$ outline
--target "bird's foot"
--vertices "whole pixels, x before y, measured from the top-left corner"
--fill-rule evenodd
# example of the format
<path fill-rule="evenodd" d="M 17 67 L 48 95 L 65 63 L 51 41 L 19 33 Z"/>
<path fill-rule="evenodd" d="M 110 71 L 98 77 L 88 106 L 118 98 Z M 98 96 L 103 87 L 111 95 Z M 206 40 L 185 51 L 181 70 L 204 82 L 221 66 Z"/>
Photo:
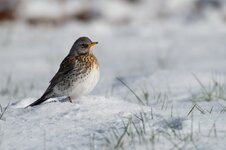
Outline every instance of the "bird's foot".
<path fill-rule="evenodd" d="M 59 101 L 63 103 L 66 102 L 68 102 L 68 100 L 71 104 L 72 102 L 72 101 L 71 97 L 67 96 L 63 96 L 65 97 L 62 97 Z"/>
<path fill-rule="evenodd" d="M 71 98 L 72 97 L 68 96 L 69 102 L 73 103 Z"/>

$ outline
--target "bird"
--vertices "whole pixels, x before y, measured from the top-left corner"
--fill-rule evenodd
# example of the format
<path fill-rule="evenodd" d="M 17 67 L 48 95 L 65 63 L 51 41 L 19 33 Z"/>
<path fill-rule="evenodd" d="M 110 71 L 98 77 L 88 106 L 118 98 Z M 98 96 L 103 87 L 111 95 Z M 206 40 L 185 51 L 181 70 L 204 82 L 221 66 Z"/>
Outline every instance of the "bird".
<path fill-rule="evenodd" d="M 93 42 L 87 37 L 80 37 L 75 41 L 70 50 L 68 55 L 64 58 L 60 65 L 59 69 L 52 79 L 51 79 L 50 83 L 48 87 L 44 93 L 40 98 L 29 105 L 26 107 L 30 107 L 38 105 L 42 103 L 51 98 L 54 98 L 66 96 L 69 98 L 70 102 L 72 102 L 72 99 L 75 99 L 79 97 L 87 94 L 93 90 L 99 80 L 100 73 L 99 68 L 98 60 L 97 59 L 93 53 L 92 48 L 95 45 L 99 43 L 97 42 Z"/>

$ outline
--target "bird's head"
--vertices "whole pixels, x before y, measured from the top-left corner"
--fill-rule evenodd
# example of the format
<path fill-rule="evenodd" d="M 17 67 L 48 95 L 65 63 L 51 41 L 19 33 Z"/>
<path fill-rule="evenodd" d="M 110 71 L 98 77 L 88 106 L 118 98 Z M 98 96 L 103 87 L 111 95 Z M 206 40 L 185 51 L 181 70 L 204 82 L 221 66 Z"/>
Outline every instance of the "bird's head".
<path fill-rule="evenodd" d="M 97 44 L 99 43 L 97 42 L 93 42 L 87 37 L 81 37 L 77 39 L 73 45 L 71 49 L 69 54 L 72 55 L 78 55 L 91 54 L 92 52 L 92 47 Z"/>

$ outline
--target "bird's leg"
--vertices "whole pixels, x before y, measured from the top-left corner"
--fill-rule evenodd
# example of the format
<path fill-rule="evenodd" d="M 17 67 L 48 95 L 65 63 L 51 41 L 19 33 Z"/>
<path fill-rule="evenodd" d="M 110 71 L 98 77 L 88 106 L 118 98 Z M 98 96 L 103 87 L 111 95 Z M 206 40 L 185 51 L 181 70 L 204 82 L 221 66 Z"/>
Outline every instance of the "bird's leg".
<path fill-rule="evenodd" d="M 72 103 L 72 100 L 70 96 L 68 96 L 69 101 Z"/>
<path fill-rule="evenodd" d="M 58 101 L 61 102 L 66 102 L 70 101 L 72 104 L 72 100 L 71 97 L 67 96 L 64 96 L 63 98 Z"/>

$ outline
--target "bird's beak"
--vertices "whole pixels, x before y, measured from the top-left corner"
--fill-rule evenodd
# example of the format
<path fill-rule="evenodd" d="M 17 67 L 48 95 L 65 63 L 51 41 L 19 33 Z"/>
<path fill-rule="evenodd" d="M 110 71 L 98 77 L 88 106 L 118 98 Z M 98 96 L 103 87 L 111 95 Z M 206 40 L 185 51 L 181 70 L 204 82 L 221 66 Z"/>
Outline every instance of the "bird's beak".
<path fill-rule="evenodd" d="M 89 42 L 89 47 L 91 47 L 99 43 L 97 42 L 91 42 L 90 44 Z"/>

